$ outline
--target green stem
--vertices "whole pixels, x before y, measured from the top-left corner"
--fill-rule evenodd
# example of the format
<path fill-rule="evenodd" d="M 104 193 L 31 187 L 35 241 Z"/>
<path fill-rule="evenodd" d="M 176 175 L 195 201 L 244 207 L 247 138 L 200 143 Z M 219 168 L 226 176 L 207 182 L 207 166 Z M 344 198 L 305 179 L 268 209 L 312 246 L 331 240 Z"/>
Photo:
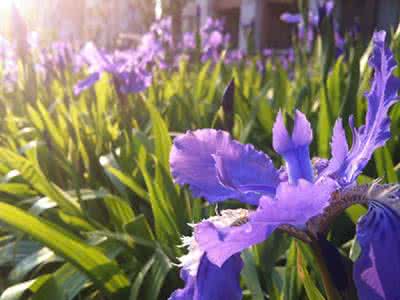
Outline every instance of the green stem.
<path fill-rule="evenodd" d="M 322 280 L 326 294 L 328 300 L 335 300 L 342 299 L 342 298 L 332 282 L 331 276 L 322 254 L 320 246 L 319 246 L 317 241 L 313 241 L 311 244 L 311 247 L 313 251 L 317 265 L 318 265 L 322 279 Z"/>

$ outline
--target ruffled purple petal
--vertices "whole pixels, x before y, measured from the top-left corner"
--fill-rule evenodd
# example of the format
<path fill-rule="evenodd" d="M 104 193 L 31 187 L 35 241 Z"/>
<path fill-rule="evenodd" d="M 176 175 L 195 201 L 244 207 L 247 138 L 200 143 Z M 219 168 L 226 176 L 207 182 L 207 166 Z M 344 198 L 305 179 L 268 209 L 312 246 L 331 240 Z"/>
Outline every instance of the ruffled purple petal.
<path fill-rule="evenodd" d="M 241 197 L 247 199 L 247 203 L 257 204 L 259 199 L 262 194 L 273 195 L 279 182 L 278 174 L 272 162 L 264 153 L 256 151 L 252 145 L 242 145 L 234 141 L 230 147 L 223 151 L 217 151 L 217 154 L 213 155 L 218 178 L 220 183 L 227 188 L 232 190 L 236 190 Z"/>
<path fill-rule="evenodd" d="M 370 206 L 368 213 L 362 218 L 358 224 L 357 233 L 357 239 L 361 248 L 361 255 L 355 263 L 354 274 L 354 278 L 360 300 L 383 300 L 400 299 L 399 277 L 400 271 L 400 216 L 391 208 L 383 204 L 374 201 Z"/>
<path fill-rule="evenodd" d="M 292 185 L 288 183 L 281 183 L 278 188 L 275 199 L 265 196 L 260 199 L 260 205 L 257 210 L 246 218 L 248 223 L 238 226 L 220 226 L 212 222 L 206 221 L 197 225 L 195 229 L 195 238 L 201 250 L 207 253 L 208 259 L 215 264 L 220 266 L 231 256 L 242 251 L 251 246 L 265 241 L 274 230 L 281 225 L 286 224 L 301 227 L 312 217 L 321 214 L 328 204 L 332 193 L 336 190 L 337 186 L 335 181 L 327 179 L 316 184 L 300 179 L 297 185 Z"/>
<path fill-rule="evenodd" d="M 176 182 L 181 185 L 188 184 L 196 197 L 204 197 L 211 202 L 216 202 L 225 200 L 229 198 L 236 198 L 247 203 L 256 204 L 262 193 L 270 194 L 274 192 L 279 180 L 278 175 L 270 159 L 263 153 L 255 150 L 253 146 L 249 145 L 243 145 L 231 139 L 230 135 L 226 132 L 209 129 L 204 129 L 186 133 L 176 138 L 171 153 L 170 158 L 171 172 Z"/>
<path fill-rule="evenodd" d="M 388 112 L 391 106 L 399 100 L 397 94 L 400 87 L 400 80 L 391 74 L 396 67 L 396 62 L 390 49 L 385 47 L 385 31 L 375 32 L 373 39 L 374 45 L 373 53 L 369 61 L 370 66 L 374 68 L 375 72 L 370 91 L 366 96 L 368 101 L 368 109 L 366 119 L 366 124 L 358 129 L 354 127 L 352 119 L 350 120 L 350 124 L 353 134 L 353 143 L 352 147 L 344 159 L 342 150 L 333 153 L 328 175 L 333 175 L 341 181 L 342 185 L 347 185 L 353 182 L 362 171 L 367 164 L 376 149 L 384 145 L 390 137 L 390 120 L 388 116 Z M 342 128 L 337 128 L 338 133 L 334 138 L 339 138 L 344 141 L 344 134 Z"/>
<path fill-rule="evenodd" d="M 336 122 L 333 130 L 333 134 L 331 144 L 331 149 L 332 157 L 329 162 L 328 167 L 324 170 L 323 174 L 333 174 L 337 172 L 343 165 L 349 153 L 349 149 L 346 137 L 345 129 L 344 131 L 342 120 L 339 118 Z"/>
<path fill-rule="evenodd" d="M 210 222 L 203 222 L 196 226 L 195 233 L 195 238 L 201 249 L 206 252 L 209 260 L 217 266 L 222 266 L 229 258 L 238 253 L 239 253 L 253 245 L 258 244 L 266 240 L 267 238 L 279 225 L 278 223 L 273 223 L 261 222 L 254 225 L 251 220 L 249 222 L 243 225 L 230 227 L 219 228 L 214 224 Z"/>
<path fill-rule="evenodd" d="M 83 91 L 93 86 L 100 78 L 100 73 L 96 72 L 91 74 L 87 77 L 87 78 L 78 82 L 74 87 L 74 94 L 77 95 L 78 95 Z"/>
<path fill-rule="evenodd" d="M 309 151 L 309 146 L 313 138 L 312 129 L 304 114 L 296 110 L 292 136 L 290 136 L 285 126 L 282 113 L 279 112 L 273 128 L 273 146 L 276 152 L 280 154 L 284 159 L 286 163 L 286 169 L 288 173 L 290 183 L 296 184 L 299 179 L 305 179 L 311 182 L 313 181 L 313 171 Z"/>
<path fill-rule="evenodd" d="M 263 197 L 260 201 L 260 206 L 256 213 L 250 218 L 255 222 L 271 222 L 283 224 L 289 224 L 294 226 L 301 227 L 311 218 L 322 213 L 324 209 L 328 206 L 332 193 L 338 188 L 337 183 L 333 180 L 327 178 L 314 184 L 302 179 L 299 180 L 297 185 L 292 185 L 286 182 L 280 184 L 277 190 L 276 198 L 272 199 L 268 197 Z"/>
<path fill-rule="evenodd" d="M 240 286 L 240 273 L 243 267 L 243 263 L 239 255 L 232 256 L 231 258 L 224 263 L 222 267 L 219 267 L 213 264 L 208 260 L 206 255 L 202 256 L 197 273 L 195 277 L 191 276 L 184 270 L 181 271 L 181 276 L 185 283 L 184 289 L 176 290 L 168 300 L 218 300 L 223 299 L 238 300 L 242 299 L 242 292 Z"/>

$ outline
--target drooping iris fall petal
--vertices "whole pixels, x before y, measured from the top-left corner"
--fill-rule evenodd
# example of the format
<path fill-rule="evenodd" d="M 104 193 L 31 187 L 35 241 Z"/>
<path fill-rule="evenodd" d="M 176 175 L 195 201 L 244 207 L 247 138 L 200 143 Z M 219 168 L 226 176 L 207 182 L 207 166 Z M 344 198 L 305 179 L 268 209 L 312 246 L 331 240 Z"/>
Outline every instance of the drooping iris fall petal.
<path fill-rule="evenodd" d="M 378 202 L 372 202 L 368 212 L 358 223 L 357 234 L 357 239 L 361 248 L 361 255 L 355 263 L 354 274 L 354 278 L 360 300 L 379 300 L 400 299 L 399 279 L 400 269 L 400 217 L 397 211 L 386 205 Z"/>
<path fill-rule="evenodd" d="M 205 253 L 200 248 L 194 237 L 185 237 L 183 240 L 184 244 L 188 249 L 188 253 L 179 259 L 181 263 L 181 277 L 185 283 L 184 288 L 176 290 L 169 299 L 172 300 L 214 300 L 225 299 L 240 300 L 242 297 L 242 292 L 240 286 L 240 273 L 243 267 L 243 263 L 239 254 L 234 255 L 228 259 L 222 264 L 218 266 L 211 262 Z M 213 217 L 207 221 L 219 227 L 227 227 L 240 217 L 247 214 L 246 210 L 239 209 L 237 210 L 230 210 L 224 211 L 222 215 Z M 194 225 L 195 229 L 199 225 Z"/>
<path fill-rule="evenodd" d="M 223 299 L 238 300 L 242 299 L 242 292 L 240 286 L 240 273 L 243 267 L 243 263 L 239 255 L 236 255 L 227 260 L 223 266 L 219 267 L 213 264 L 208 260 L 206 255 L 203 255 L 198 268 L 196 276 L 191 276 L 186 270 L 182 269 L 181 276 L 185 283 L 185 288 L 176 290 L 170 297 L 169 300 L 218 300 Z"/>
<path fill-rule="evenodd" d="M 229 198 L 237 198 L 247 203 L 256 204 L 262 193 L 268 193 L 273 194 L 278 183 L 278 174 L 268 156 L 256 150 L 250 145 L 243 145 L 238 142 L 231 139 L 230 135 L 226 132 L 209 129 L 192 131 L 176 138 L 170 156 L 170 162 L 172 174 L 176 182 L 181 185 L 185 184 L 189 185 L 194 195 L 198 197 L 204 197 L 211 202 L 216 202 L 225 200 Z"/>

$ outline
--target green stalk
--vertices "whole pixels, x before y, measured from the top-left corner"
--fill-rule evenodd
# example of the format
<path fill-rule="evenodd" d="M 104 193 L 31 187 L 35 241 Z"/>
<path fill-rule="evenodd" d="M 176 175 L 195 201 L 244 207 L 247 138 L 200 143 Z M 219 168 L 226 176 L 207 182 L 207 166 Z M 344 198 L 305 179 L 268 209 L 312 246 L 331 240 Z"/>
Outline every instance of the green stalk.
<path fill-rule="evenodd" d="M 337 290 L 334 285 L 330 274 L 324 258 L 322 254 L 320 246 L 319 246 L 317 241 L 313 241 L 311 244 L 311 248 L 312 248 L 314 254 L 315 260 L 319 268 L 326 295 L 328 300 L 335 300 L 342 299 L 342 298 Z"/>

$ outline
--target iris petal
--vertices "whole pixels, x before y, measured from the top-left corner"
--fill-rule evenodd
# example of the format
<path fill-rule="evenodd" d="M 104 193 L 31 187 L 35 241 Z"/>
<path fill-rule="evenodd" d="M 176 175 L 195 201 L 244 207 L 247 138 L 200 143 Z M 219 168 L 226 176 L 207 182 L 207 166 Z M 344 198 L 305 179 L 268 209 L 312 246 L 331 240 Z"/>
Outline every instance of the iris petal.
<path fill-rule="evenodd" d="M 282 21 L 289 24 L 298 24 L 302 22 L 303 22 L 303 18 L 301 14 L 294 14 L 286 12 L 280 16 L 281 21 Z"/>
<path fill-rule="evenodd" d="M 360 299 L 364 300 L 400 299 L 399 279 L 400 269 L 400 218 L 398 214 L 389 207 L 383 204 L 375 202 L 371 204 L 368 213 L 360 220 L 357 230 L 357 239 L 361 248 L 361 255 L 355 263 L 354 274 L 354 278 Z"/>
<path fill-rule="evenodd" d="M 195 287 L 195 277 L 191 276 L 188 271 L 184 270 L 183 268 L 180 273 L 180 276 L 182 280 L 184 280 L 185 284 L 184 288 L 174 291 L 172 295 L 170 296 L 169 300 L 189 300 L 194 299 Z"/>
<path fill-rule="evenodd" d="M 311 182 L 313 181 L 313 171 L 311 161 L 310 159 L 309 146 L 313 138 L 312 129 L 304 114 L 296 110 L 295 116 L 293 134 L 290 136 L 284 124 L 282 113 L 279 112 L 273 128 L 273 146 L 276 152 L 280 154 L 285 160 L 290 183 L 296 184 L 299 179 L 305 179 Z"/>
<path fill-rule="evenodd" d="M 195 238 L 201 250 L 207 253 L 209 260 L 215 264 L 220 266 L 231 256 L 242 251 L 251 246 L 263 242 L 275 229 L 281 225 L 286 224 L 302 227 L 312 217 L 322 213 L 325 207 L 328 205 L 331 195 L 335 190 L 337 186 L 333 180 L 328 179 L 317 184 L 314 184 L 300 178 L 298 185 L 292 185 L 288 183 L 281 183 L 278 188 L 275 199 L 265 196 L 261 198 L 259 208 L 253 213 L 249 215 L 245 224 L 237 226 L 226 226 L 222 227 L 207 221 L 196 226 L 195 231 Z"/>
<path fill-rule="evenodd" d="M 87 42 L 81 51 L 81 55 L 90 66 L 91 70 L 94 72 L 100 72 L 106 70 L 106 71 L 110 71 L 112 63 L 110 61 L 105 54 L 100 51 L 95 45 L 93 42 Z"/>
<path fill-rule="evenodd" d="M 273 193 L 279 181 L 277 172 L 268 156 L 256 150 L 251 145 L 243 145 L 233 140 L 227 132 L 210 129 L 205 129 L 189 132 L 176 138 L 170 156 L 170 162 L 172 174 L 175 180 L 179 184 L 188 184 L 196 197 L 204 197 L 211 202 L 216 202 L 225 200 L 229 198 L 237 198 L 247 203 L 256 204 L 263 191 Z"/>
<path fill-rule="evenodd" d="M 217 266 L 222 266 L 229 258 L 253 245 L 263 242 L 279 225 L 279 223 L 275 223 L 271 224 L 266 222 L 262 222 L 255 224 L 250 222 L 243 225 L 223 228 L 219 228 L 210 222 L 203 222 L 196 227 L 195 236 L 197 242 L 202 250 L 206 252 L 209 260 Z"/>
<path fill-rule="evenodd" d="M 238 300 L 242 299 L 242 292 L 240 286 L 240 273 L 243 267 L 243 263 L 239 255 L 232 256 L 229 260 L 227 260 L 221 268 L 213 264 L 208 260 L 206 255 L 203 255 L 196 276 L 191 276 L 184 270 L 181 271 L 181 277 L 185 282 L 185 287 L 174 292 L 168 300 L 218 300 L 223 299 Z"/>
<path fill-rule="evenodd" d="M 95 84 L 100 78 L 100 73 L 96 72 L 91 74 L 87 77 L 87 78 L 78 82 L 74 87 L 74 94 L 77 95 L 78 95 L 83 91 L 89 88 Z"/>
<path fill-rule="evenodd" d="M 346 135 L 345 131 L 343 127 L 342 119 L 339 118 L 336 122 L 333 130 L 333 134 L 331 144 L 332 159 L 329 162 L 328 166 L 323 172 L 323 174 L 334 174 L 340 172 L 344 165 L 349 152 L 348 144 L 346 139 Z"/>
<path fill-rule="evenodd" d="M 393 55 L 389 48 L 385 48 L 385 31 L 375 32 L 373 39 L 374 44 L 373 53 L 369 61 L 370 66 L 373 67 L 375 72 L 370 91 L 366 96 L 368 101 L 368 109 L 366 117 L 366 124 L 358 129 L 354 127 L 352 119 L 350 120 L 353 136 L 353 144 L 350 150 L 344 158 L 343 153 L 346 149 L 339 151 L 340 145 L 333 149 L 332 154 L 332 158 L 329 169 L 331 175 L 337 177 L 344 186 L 352 183 L 362 171 L 367 164 L 376 149 L 384 145 L 390 137 L 390 120 L 388 117 L 388 112 L 391 106 L 399 100 L 397 94 L 400 87 L 400 80 L 392 74 L 397 65 Z M 345 143 L 344 130 L 336 123 L 334 139 L 339 139 Z M 336 141 L 332 141 L 333 146 L 336 145 Z M 342 147 L 346 147 L 343 143 Z"/>

